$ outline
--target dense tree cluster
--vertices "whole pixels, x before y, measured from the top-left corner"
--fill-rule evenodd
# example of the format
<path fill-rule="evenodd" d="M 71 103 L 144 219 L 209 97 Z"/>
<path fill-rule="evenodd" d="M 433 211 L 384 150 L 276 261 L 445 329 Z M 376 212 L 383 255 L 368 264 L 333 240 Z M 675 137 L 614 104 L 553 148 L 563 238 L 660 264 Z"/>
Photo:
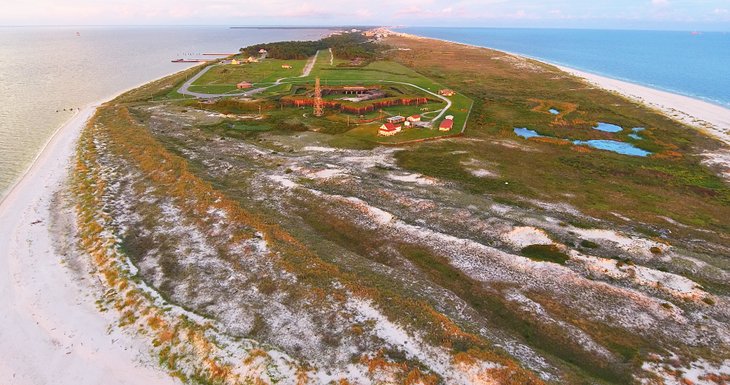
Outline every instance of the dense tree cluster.
<path fill-rule="evenodd" d="M 247 56 L 258 56 L 260 49 L 265 49 L 268 53 L 267 57 L 286 60 L 300 59 L 304 59 L 313 55 L 319 50 L 325 48 L 321 41 L 289 41 L 261 44 L 255 45 L 240 49 L 242 53 Z"/>
<path fill-rule="evenodd" d="M 319 50 L 332 48 L 335 57 L 343 59 L 351 60 L 356 58 L 369 59 L 373 58 L 381 47 L 374 43 L 368 41 L 368 39 L 359 33 L 342 33 L 344 34 L 330 36 L 317 41 L 288 41 L 253 45 L 240 50 L 244 55 L 251 56 L 258 56 L 261 49 L 265 49 L 268 53 L 268 57 L 283 60 L 304 59 L 312 56 Z"/>

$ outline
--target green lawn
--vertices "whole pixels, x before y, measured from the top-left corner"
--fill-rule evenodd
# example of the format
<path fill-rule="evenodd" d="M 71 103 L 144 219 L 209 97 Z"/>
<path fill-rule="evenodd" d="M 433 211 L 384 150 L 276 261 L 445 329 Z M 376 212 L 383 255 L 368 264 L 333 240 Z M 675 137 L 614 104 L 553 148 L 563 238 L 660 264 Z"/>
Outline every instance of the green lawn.
<path fill-rule="evenodd" d="M 267 59 L 259 63 L 236 65 L 223 65 L 212 68 L 191 86 L 190 91 L 214 94 L 236 93 L 235 84 L 243 80 L 251 82 L 256 86 L 269 84 L 281 78 L 289 77 L 283 84 L 264 91 L 257 97 L 268 98 L 292 94 L 294 86 L 298 84 L 311 86 L 315 78 L 319 77 L 323 85 L 379 85 L 393 92 L 411 96 L 421 96 L 435 99 L 436 97 L 410 84 L 435 93 L 444 86 L 399 63 L 391 61 L 376 61 L 362 67 L 337 67 L 347 62 L 336 58 L 331 66 L 329 51 L 322 50 L 309 77 L 299 78 L 308 60 L 299 60 L 285 61 L 273 59 Z M 381 123 L 374 123 L 366 129 L 353 130 L 346 135 L 377 142 L 399 142 L 458 133 L 463 129 L 473 101 L 461 93 L 449 98 L 453 104 L 443 115 L 455 115 L 455 127 L 449 132 L 444 133 L 437 130 L 411 129 L 389 138 L 377 137 L 377 128 Z M 426 105 L 416 106 L 397 106 L 385 108 L 386 115 L 410 115 L 422 113 L 421 108 L 426 107 L 432 112 L 444 108 L 445 102 L 432 102 Z M 346 121 L 346 117 L 339 116 L 321 124 L 326 125 Z M 377 117 L 379 113 L 375 112 L 365 116 L 366 120 Z M 291 70 L 282 69 L 281 64 L 289 64 L 293 66 Z M 437 111 L 427 116 L 429 120 L 438 115 Z M 434 122 L 434 127 L 438 127 L 443 117 Z M 344 132 L 344 130 L 334 130 L 334 132 Z M 353 120 L 359 117 L 352 116 Z"/>
<path fill-rule="evenodd" d="M 281 78 L 298 76 L 302 74 L 303 69 L 306 64 L 307 60 L 288 60 L 266 59 L 258 63 L 234 65 L 222 65 L 212 68 L 192 85 L 203 86 L 219 85 L 231 86 L 235 88 L 236 84 L 242 81 L 247 81 L 255 84 L 260 83 L 272 83 Z M 293 69 L 285 69 L 280 66 L 286 64 L 291 65 Z"/>

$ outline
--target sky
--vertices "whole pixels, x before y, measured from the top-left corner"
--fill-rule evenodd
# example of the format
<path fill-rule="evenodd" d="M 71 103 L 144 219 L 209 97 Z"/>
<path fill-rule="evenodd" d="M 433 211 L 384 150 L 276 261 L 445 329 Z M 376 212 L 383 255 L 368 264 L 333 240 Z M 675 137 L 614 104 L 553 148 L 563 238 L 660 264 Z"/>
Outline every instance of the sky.
<path fill-rule="evenodd" d="M 0 0 L 0 25 L 274 25 L 339 25 L 511 27 L 544 27 L 622 29 L 703 30 L 717 30 L 730 31 L 730 0 L 462 0 L 364 0 L 354 1 L 332 0 L 128 0 Z"/>

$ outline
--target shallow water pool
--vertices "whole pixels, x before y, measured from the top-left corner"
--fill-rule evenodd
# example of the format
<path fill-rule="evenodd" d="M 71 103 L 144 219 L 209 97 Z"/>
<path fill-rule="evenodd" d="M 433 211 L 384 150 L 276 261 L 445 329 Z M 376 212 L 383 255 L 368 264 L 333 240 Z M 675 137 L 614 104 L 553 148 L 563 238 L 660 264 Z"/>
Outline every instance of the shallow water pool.
<path fill-rule="evenodd" d="M 623 128 L 617 125 L 602 122 L 598 122 L 598 124 L 595 128 L 594 126 L 593 129 L 605 132 L 615 133 L 623 131 Z"/>
<path fill-rule="evenodd" d="M 519 136 L 528 139 L 528 138 L 537 137 L 541 137 L 544 136 L 539 134 L 535 131 L 530 129 L 524 128 L 514 128 L 514 133 Z"/>
<path fill-rule="evenodd" d="M 635 146 L 629 143 L 611 140 L 595 140 L 581 141 L 577 140 L 573 142 L 576 145 L 586 145 L 595 148 L 625 155 L 646 157 L 652 153 L 647 151 L 646 151 Z"/>

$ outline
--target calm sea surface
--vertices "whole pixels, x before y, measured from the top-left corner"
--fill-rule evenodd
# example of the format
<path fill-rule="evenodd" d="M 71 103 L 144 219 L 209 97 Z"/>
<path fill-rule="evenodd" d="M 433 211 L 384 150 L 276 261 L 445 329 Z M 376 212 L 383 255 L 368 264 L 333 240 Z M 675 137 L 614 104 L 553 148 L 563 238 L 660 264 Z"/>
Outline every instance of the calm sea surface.
<path fill-rule="evenodd" d="M 318 39 L 327 30 L 265 29 L 230 29 L 226 27 L 0 27 L 0 199 L 25 170 L 55 130 L 72 116 L 71 108 L 81 107 L 98 100 L 110 97 L 122 91 L 183 69 L 191 65 L 170 63 L 171 58 L 197 58 L 199 53 L 234 53 L 241 47 L 261 42 Z"/>
<path fill-rule="evenodd" d="M 398 29 L 402 32 L 492 48 L 520 54 L 585 71 L 702 99 L 730 108 L 730 32 L 710 32 L 695 34 L 688 32 L 542 29 L 466 28 L 413 28 Z"/>

